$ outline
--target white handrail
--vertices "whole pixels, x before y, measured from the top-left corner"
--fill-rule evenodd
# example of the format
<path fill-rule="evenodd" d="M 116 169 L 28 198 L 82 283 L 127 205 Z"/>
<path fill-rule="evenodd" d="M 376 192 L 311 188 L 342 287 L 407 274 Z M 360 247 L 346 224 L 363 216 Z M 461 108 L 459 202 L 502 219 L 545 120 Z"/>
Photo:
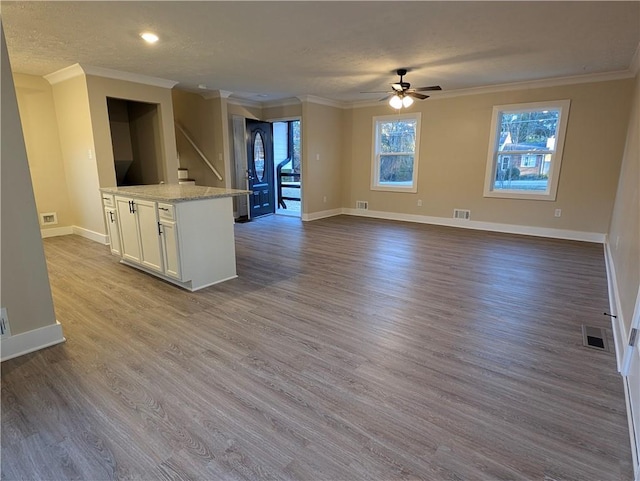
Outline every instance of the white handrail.
<path fill-rule="evenodd" d="M 178 129 L 185 137 L 191 145 L 220 181 L 224 180 L 217 170 L 208 160 L 205 155 L 198 147 L 188 134 L 177 121 L 175 124 Z"/>

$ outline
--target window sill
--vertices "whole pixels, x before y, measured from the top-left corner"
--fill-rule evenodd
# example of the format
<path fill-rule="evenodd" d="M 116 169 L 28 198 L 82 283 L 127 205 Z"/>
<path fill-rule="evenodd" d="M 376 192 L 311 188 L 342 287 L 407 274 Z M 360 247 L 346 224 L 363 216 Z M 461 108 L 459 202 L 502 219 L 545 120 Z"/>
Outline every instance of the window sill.
<path fill-rule="evenodd" d="M 381 186 L 370 186 L 370 190 L 374 191 L 393 192 L 413 193 L 417 193 L 417 187 L 413 186 L 407 187 L 401 187 Z"/>
<path fill-rule="evenodd" d="M 522 191 L 504 190 L 499 191 L 485 191 L 483 196 L 489 198 L 498 198 L 509 199 L 526 200 L 549 201 L 555 201 L 556 197 L 555 193 L 540 193 L 536 194 L 532 193 L 527 193 Z"/>

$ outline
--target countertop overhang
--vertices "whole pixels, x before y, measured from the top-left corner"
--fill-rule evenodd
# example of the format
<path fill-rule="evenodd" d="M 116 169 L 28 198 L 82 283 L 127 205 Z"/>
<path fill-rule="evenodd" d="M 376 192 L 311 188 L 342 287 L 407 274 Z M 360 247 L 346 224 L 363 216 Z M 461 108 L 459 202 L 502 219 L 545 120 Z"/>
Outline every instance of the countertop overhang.
<path fill-rule="evenodd" d="M 230 197 L 250 194 L 252 192 L 248 190 L 229 189 L 213 187 L 189 185 L 177 184 L 155 184 L 153 185 L 146 185 L 100 188 L 101 192 L 109 194 L 125 196 L 164 202 L 180 202 L 198 200 Z"/>

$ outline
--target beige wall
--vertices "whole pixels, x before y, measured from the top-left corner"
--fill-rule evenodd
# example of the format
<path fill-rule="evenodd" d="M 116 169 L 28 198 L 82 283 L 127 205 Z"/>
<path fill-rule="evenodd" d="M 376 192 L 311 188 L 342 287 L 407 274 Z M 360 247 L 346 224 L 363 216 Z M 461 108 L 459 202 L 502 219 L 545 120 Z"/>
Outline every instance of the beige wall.
<path fill-rule="evenodd" d="M 622 312 L 619 313 L 624 323 L 625 332 L 629 332 L 640 281 L 640 198 L 638 193 L 640 182 L 640 74 L 635 79 L 631 113 L 628 127 L 617 192 L 608 239 L 611 255 L 615 268 Z"/>
<path fill-rule="evenodd" d="M 180 160 L 180 167 L 189 169 L 189 176 L 196 180 L 197 185 L 224 187 L 228 176 L 225 167 L 224 161 L 219 159 L 219 154 L 223 154 L 221 98 L 205 99 L 197 94 L 173 89 L 172 97 L 175 119 L 185 130 L 211 163 L 223 177 L 223 182 L 219 180 L 186 139 L 184 135 L 176 129 L 175 133 Z"/>
<path fill-rule="evenodd" d="M 302 102 L 301 142 L 302 198 L 303 214 L 311 214 L 323 211 L 341 208 L 343 204 L 342 191 L 343 149 L 342 145 L 344 132 L 344 113 L 342 109 L 307 101 Z"/>
<path fill-rule="evenodd" d="M 607 232 L 614 200 L 627 123 L 632 85 L 631 79 L 614 81 L 510 91 L 427 100 L 415 103 L 409 111 L 422 112 L 418 189 L 416 194 L 371 191 L 372 116 L 393 114 L 388 106 L 354 109 L 346 133 L 349 166 L 346 177 L 350 180 L 343 206 L 354 208 L 356 200 L 368 200 L 370 210 L 451 218 L 454 208 L 471 209 L 472 220 L 499 223 L 600 233 Z M 571 104 L 562 166 L 556 202 L 484 198 L 483 192 L 492 110 L 494 105 L 530 102 L 570 98 Z M 553 217 L 555 208 L 562 208 L 562 218 Z M 417 207 L 417 199 L 423 200 L 423 207 Z"/>
<path fill-rule="evenodd" d="M 262 110 L 262 119 L 266 121 L 270 121 L 284 119 L 292 119 L 301 117 L 302 113 L 302 106 L 301 102 L 296 104 L 292 104 L 279 106 L 265 107 Z"/>
<path fill-rule="evenodd" d="M 74 226 L 96 233 L 105 234 L 105 229 L 99 187 L 99 183 L 93 134 L 87 89 L 86 79 L 84 75 L 80 75 L 52 85 L 60 142 L 64 164 L 64 168 Z"/>
<path fill-rule="evenodd" d="M 35 201 L 14 86 L 3 30 L 0 23 L 1 55 L 1 100 L 0 195 L 0 243 L 1 247 L 0 264 L 0 305 L 6 308 L 12 336 L 56 323 L 51 292 L 38 221 Z"/>
<path fill-rule="evenodd" d="M 95 142 L 96 158 L 100 187 L 116 186 L 116 182 L 108 112 L 106 97 L 158 104 L 160 145 L 160 171 L 159 175 L 160 179 L 167 183 L 177 183 L 177 162 L 173 107 L 171 95 L 171 89 L 115 79 L 87 75 L 86 78 L 93 135 Z"/>
<path fill-rule="evenodd" d="M 57 213 L 58 225 L 40 225 L 42 230 L 53 228 L 68 227 L 73 226 L 73 217 L 69 199 L 55 110 L 52 90 L 51 86 L 44 78 L 25 74 L 14 74 L 14 79 L 21 121 L 35 196 L 36 206 L 39 213 Z"/>

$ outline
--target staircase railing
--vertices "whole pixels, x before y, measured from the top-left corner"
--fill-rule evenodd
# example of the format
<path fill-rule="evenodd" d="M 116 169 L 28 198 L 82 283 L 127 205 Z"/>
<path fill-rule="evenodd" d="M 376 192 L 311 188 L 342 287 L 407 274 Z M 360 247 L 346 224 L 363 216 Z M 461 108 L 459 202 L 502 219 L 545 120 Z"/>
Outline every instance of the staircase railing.
<path fill-rule="evenodd" d="M 283 201 L 288 200 L 300 201 L 301 197 L 284 196 L 282 192 L 283 187 L 300 189 L 300 174 L 292 172 L 282 172 L 282 168 L 290 162 L 293 164 L 291 158 L 287 158 L 279 163 L 276 168 L 278 202 L 278 206 L 284 209 L 287 209 L 286 203 Z M 289 177 L 295 180 L 292 182 L 282 182 L 282 177 Z"/>
<path fill-rule="evenodd" d="M 209 161 L 205 155 L 198 147 L 181 125 L 177 122 L 174 123 L 178 129 L 184 136 L 194 149 L 198 153 L 202 159 L 206 164 L 212 171 L 220 181 L 224 180 L 218 171 Z"/>

